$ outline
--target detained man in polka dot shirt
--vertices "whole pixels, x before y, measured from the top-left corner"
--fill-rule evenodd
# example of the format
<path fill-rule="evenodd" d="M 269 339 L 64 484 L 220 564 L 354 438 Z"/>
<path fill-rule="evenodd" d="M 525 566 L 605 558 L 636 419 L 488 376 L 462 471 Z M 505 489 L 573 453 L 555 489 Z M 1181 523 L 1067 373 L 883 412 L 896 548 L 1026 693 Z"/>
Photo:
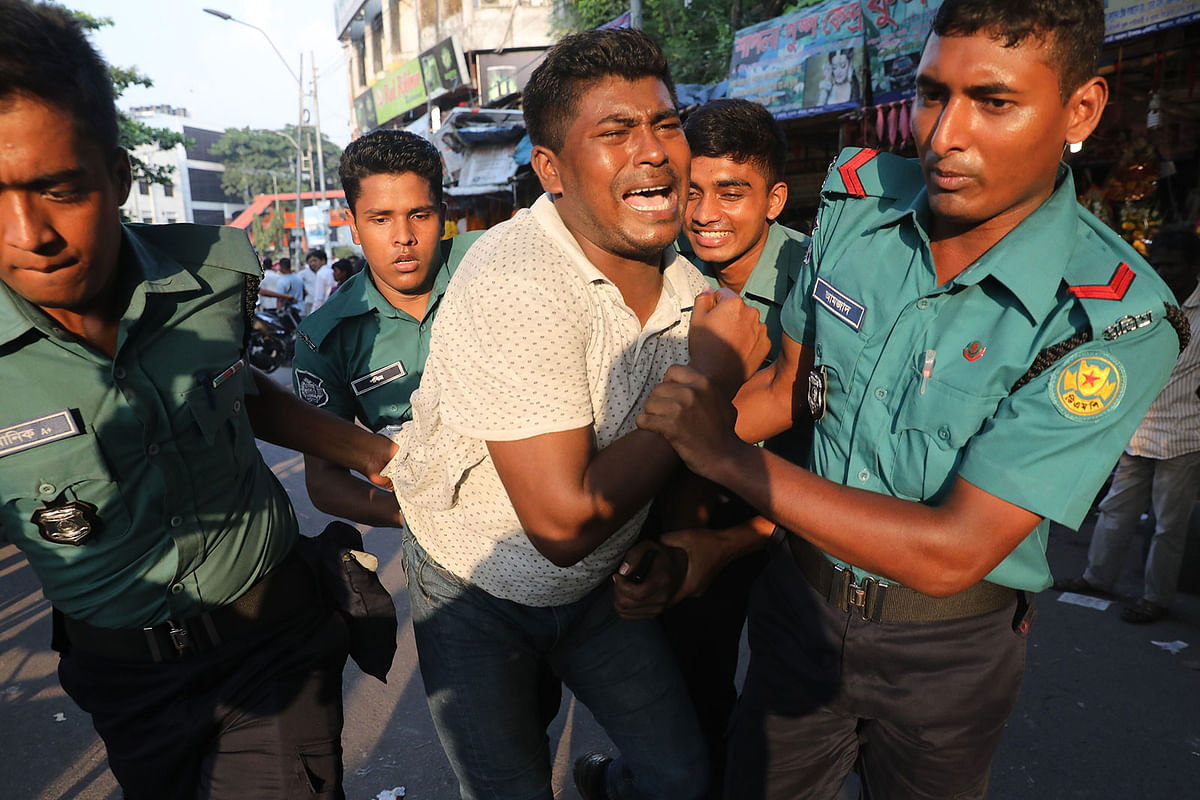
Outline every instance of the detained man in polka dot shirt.
<path fill-rule="evenodd" d="M 464 796 L 552 797 L 543 717 L 537 706 L 538 675 L 547 666 L 588 706 L 621 753 L 589 759 L 577 764 L 576 779 L 583 797 L 700 797 L 707 781 L 704 747 L 690 704 L 656 620 L 622 621 L 613 608 L 613 575 L 644 521 L 650 501 L 679 463 L 664 439 L 635 428 L 644 400 L 672 364 L 691 363 L 729 398 L 766 355 L 769 344 L 757 313 L 728 290 L 713 294 L 700 274 L 670 246 L 681 230 L 690 160 L 664 55 L 638 30 L 588 31 L 568 37 L 550 51 L 525 90 L 525 117 L 533 148 L 532 165 L 546 192 L 534 205 L 481 237 L 467 253 L 446 292 L 434 329 L 422 384 L 412 398 L 414 418 L 398 435 L 401 455 L 389 468 L 407 524 L 405 555 L 422 676 L 433 716 Z"/>

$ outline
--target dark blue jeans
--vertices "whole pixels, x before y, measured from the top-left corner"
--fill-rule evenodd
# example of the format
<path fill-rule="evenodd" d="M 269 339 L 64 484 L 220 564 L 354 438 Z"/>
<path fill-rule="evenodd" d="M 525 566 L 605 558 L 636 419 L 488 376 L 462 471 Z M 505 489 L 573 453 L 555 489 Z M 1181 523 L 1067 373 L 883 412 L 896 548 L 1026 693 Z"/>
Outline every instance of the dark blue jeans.
<path fill-rule="evenodd" d="M 429 707 L 445 751 L 457 775 L 464 800 L 552 800 L 549 743 L 538 701 L 541 667 L 546 663 L 590 710 L 622 753 L 607 769 L 609 796 L 618 799 L 688 800 L 704 794 L 708 774 L 704 746 L 691 704 L 657 621 L 628 622 L 616 617 L 608 581 L 574 604 L 541 608 L 499 599 L 457 577 L 434 562 L 407 530 L 404 535 L 404 558 L 420 665 Z"/>

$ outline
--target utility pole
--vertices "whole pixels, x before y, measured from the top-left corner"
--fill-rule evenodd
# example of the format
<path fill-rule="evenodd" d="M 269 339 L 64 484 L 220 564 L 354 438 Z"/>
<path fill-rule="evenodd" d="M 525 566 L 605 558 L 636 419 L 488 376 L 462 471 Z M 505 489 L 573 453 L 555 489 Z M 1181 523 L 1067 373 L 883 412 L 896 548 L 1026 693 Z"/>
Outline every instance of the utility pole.
<path fill-rule="evenodd" d="M 642 13 L 642 0 L 631 0 L 630 5 L 630 27 L 639 30 L 643 30 Z"/>
<path fill-rule="evenodd" d="M 298 108 L 297 145 L 296 184 L 296 224 L 297 230 L 295 267 L 297 271 L 304 260 L 304 227 L 302 201 L 302 140 L 304 121 L 304 96 L 302 84 L 302 79 L 298 78 L 300 85 Z M 303 55 L 301 50 L 300 57 L 300 67 L 298 75 L 303 76 Z"/>
<path fill-rule="evenodd" d="M 321 231 L 324 242 L 321 247 L 331 254 L 332 250 L 329 240 L 328 211 L 324 207 L 326 199 L 326 185 L 323 152 L 323 142 L 321 134 L 318 95 L 318 73 L 315 60 L 315 54 L 310 50 L 310 61 L 312 65 L 312 86 L 314 118 L 316 138 L 317 163 L 319 194 L 322 210 Z"/>

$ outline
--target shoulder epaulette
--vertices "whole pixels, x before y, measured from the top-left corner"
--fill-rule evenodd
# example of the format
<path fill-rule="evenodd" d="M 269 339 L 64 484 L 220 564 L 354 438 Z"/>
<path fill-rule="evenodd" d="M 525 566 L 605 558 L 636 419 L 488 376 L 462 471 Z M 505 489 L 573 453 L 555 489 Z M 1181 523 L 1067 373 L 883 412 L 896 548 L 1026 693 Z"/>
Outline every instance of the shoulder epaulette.
<path fill-rule="evenodd" d="M 244 230 L 228 226 L 201 225 L 184 223 L 164 225 L 150 225 L 138 223 L 127 223 L 140 238 L 150 243 L 184 266 L 207 266 L 230 270 L 249 275 L 262 276 L 262 268 L 258 257 Z"/>
<path fill-rule="evenodd" d="M 879 198 L 898 199 L 912 195 L 924 185 L 922 173 L 917 162 L 896 155 L 868 148 L 845 148 L 834 162 L 822 188 L 823 193 L 858 198 L 874 197 Z"/>

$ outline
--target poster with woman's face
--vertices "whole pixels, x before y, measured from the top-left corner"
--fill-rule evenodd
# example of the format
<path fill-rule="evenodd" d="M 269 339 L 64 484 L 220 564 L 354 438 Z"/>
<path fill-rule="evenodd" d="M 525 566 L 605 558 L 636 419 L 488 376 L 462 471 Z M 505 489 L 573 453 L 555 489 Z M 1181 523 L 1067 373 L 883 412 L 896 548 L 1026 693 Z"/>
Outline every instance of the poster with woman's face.
<path fill-rule="evenodd" d="M 861 103 L 862 95 L 858 76 L 861 70 L 862 59 L 860 47 L 845 47 L 812 55 L 805 62 L 805 70 L 803 104 L 807 107 Z"/>

